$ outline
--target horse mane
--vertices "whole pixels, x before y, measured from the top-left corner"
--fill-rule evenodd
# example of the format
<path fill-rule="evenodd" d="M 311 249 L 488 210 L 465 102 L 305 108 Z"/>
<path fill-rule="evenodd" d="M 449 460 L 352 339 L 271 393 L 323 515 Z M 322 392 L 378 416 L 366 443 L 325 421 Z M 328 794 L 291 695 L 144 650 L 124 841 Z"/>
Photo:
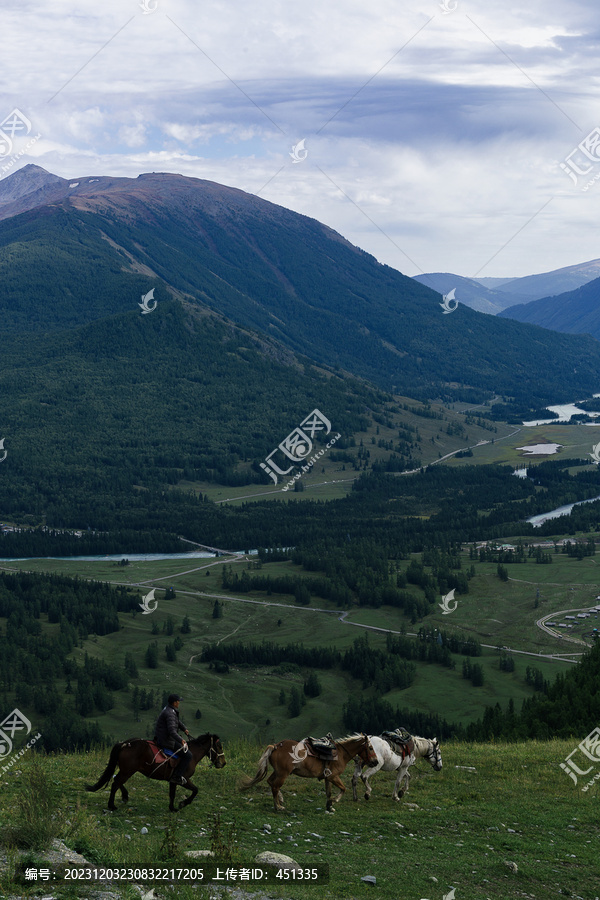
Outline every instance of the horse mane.
<path fill-rule="evenodd" d="M 355 733 L 353 734 L 349 734 L 342 738 L 335 741 L 335 743 L 340 744 L 345 744 L 354 741 L 359 740 L 365 736 L 361 733 Z"/>
<path fill-rule="evenodd" d="M 212 738 L 218 740 L 218 736 L 209 732 L 206 732 L 194 738 L 190 738 L 190 741 L 199 742 L 203 740 L 208 740 Z"/>
<path fill-rule="evenodd" d="M 414 735 L 411 735 L 415 745 L 415 749 L 420 753 L 425 749 L 429 749 L 430 746 L 433 747 L 434 739 L 430 739 Z"/>

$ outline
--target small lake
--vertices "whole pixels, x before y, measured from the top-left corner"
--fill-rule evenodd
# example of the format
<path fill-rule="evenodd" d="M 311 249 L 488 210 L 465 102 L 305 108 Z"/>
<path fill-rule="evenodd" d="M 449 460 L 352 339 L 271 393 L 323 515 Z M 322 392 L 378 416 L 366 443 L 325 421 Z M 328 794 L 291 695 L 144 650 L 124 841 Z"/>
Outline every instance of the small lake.
<path fill-rule="evenodd" d="M 530 523 L 535 527 L 539 527 L 547 521 L 563 516 L 571 514 L 572 510 L 575 506 L 600 500 L 600 496 L 566 505 L 559 507 L 547 513 L 535 515 L 525 520 Z"/>

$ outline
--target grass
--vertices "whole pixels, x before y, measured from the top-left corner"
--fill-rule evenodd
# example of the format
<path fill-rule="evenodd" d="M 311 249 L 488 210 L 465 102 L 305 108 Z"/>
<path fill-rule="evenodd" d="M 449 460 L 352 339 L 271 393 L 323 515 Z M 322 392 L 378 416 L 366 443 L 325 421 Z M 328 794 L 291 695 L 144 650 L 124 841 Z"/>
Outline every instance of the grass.
<path fill-rule="evenodd" d="M 107 793 L 85 794 L 84 785 L 96 779 L 106 763 L 107 752 L 42 758 L 41 765 L 61 794 L 65 818 L 60 838 L 99 865 L 134 867 L 165 865 L 188 850 L 210 849 L 218 839 L 232 849 L 234 865 L 247 865 L 264 849 L 286 853 L 307 867 L 326 862 L 330 868 L 330 884 L 322 887 L 276 886 L 274 878 L 269 883 L 270 897 L 352 899 L 373 896 L 373 888 L 359 880 L 365 875 L 375 875 L 377 897 L 397 900 L 440 899 L 454 886 L 457 900 L 507 900 L 514 897 L 532 897 L 542 900 L 560 896 L 590 900 L 597 897 L 598 785 L 583 793 L 560 770 L 558 765 L 573 748 L 573 742 L 476 745 L 449 743 L 442 747 L 444 768 L 437 774 L 422 760 L 413 770 L 410 791 L 400 804 L 390 800 L 394 774 L 380 773 L 374 777 L 372 801 L 351 802 L 350 766 L 344 779 L 349 789 L 333 816 L 324 812 L 324 790 L 320 782 L 292 777 L 284 787 L 286 813 L 274 815 L 270 790 L 265 781 L 247 793 L 238 793 L 237 786 L 243 774 L 254 774 L 262 746 L 239 740 L 226 745 L 227 765 L 221 772 L 202 763 L 195 779 L 201 791 L 194 804 L 174 816 L 167 811 L 167 786 L 135 776 L 129 784 L 131 801 L 114 813 L 105 812 Z M 32 760 L 24 762 L 21 770 L 1 779 L 0 818 L 5 823 L 17 807 Z M 57 881 L 52 885 L 55 900 L 72 896 L 88 897 L 87 891 L 72 895 Z M 176 897 L 209 896 L 200 889 L 177 885 Z M 0 881 L 0 898 L 15 893 L 5 872 Z M 35 896 L 35 886 L 21 888 L 23 897 Z M 156 897 L 173 896 L 157 885 Z M 505 863 L 517 863 L 516 875 Z M 475 767 L 473 772 L 456 766 Z M 270 823 L 271 834 L 262 828 Z"/>
<path fill-rule="evenodd" d="M 198 709 L 217 733 L 267 741 L 275 738 L 280 728 L 292 726 L 295 734 L 343 730 L 342 706 L 350 694 L 361 692 L 362 685 L 339 670 L 318 672 L 324 693 L 308 701 L 299 718 L 290 722 L 287 707 L 277 702 L 282 688 L 288 697 L 292 685 L 301 688 L 308 671 L 301 670 L 284 674 L 272 667 L 232 668 L 229 674 L 218 674 L 197 661 L 203 647 L 210 642 L 271 640 L 280 643 L 334 646 L 343 651 L 365 632 L 347 623 L 414 633 L 418 629 L 396 608 L 354 608 L 342 623 L 339 610 L 327 601 L 313 597 L 311 607 L 297 607 L 290 596 L 255 592 L 225 599 L 218 570 L 227 560 L 195 560 L 137 561 L 126 568 L 109 562 L 39 561 L 40 568 L 127 583 L 141 596 L 154 584 L 159 608 L 152 615 L 121 614 L 121 631 L 105 636 L 92 636 L 74 649 L 73 656 L 82 663 L 85 653 L 121 666 L 127 653 L 132 653 L 140 672 L 128 691 L 114 693 L 114 708 L 96 718 L 104 732 L 116 740 L 131 736 L 132 724 L 141 735 L 151 734 L 163 691 L 175 690 L 185 697 L 182 714 L 189 727 Z M 456 671 L 417 662 L 417 676 L 410 688 L 385 695 L 394 705 L 439 713 L 449 721 L 469 722 L 481 716 L 486 705 L 506 704 L 512 696 L 517 707 L 533 690 L 524 682 L 527 665 L 538 667 L 549 681 L 573 663 L 545 658 L 544 654 L 577 653 L 581 648 L 553 638 L 535 626 L 536 620 L 557 610 L 589 605 L 598 592 L 600 572 L 594 558 L 572 559 L 561 553 L 554 556 L 552 565 L 521 564 L 508 565 L 510 581 L 499 580 L 494 563 L 474 563 L 476 573 L 467 595 L 457 595 L 457 611 L 445 616 L 436 604 L 423 624 L 472 635 L 490 647 L 507 646 L 532 655 L 515 654 L 516 673 L 499 672 L 497 651 L 485 649 L 479 660 L 484 669 L 485 685 L 477 689 L 462 678 L 462 656 L 456 655 Z M 155 692 L 157 704 L 132 723 L 131 693 L 134 686 Z M 174 663 L 167 662 L 164 648 L 178 633 L 185 615 L 191 620 L 191 633 L 181 636 L 183 645 Z M 159 669 L 148 669 L 143 660 L 148 645 L 156 639 L 159 649 Z M 264 565 L 262 572 L 306 574 L 288 561 Z M 213 619 L 214 596 L 223 597 L 223 618 Z M 385 635 L 368 631 L 372 646 L 385 647 Z M 176 599 L 164 600 L 163 588 L 175 586 Z M 569 631 L 590 630 L 595 620 L 589 619 Z M 163 629 L 171 616 L 176 626 L 171 637 Z M 43 630 L 58 633 L 59 625 L 49 625 L 42 616 Z M 241 573 L 249 563 L 242 560 L 230 564 Z M 66 681 L 56 680 L 59 691 L 66 689 Z M 465 550 L 463 568 L 472 565 Z M 34 569 L 30 562 L 10 566 Z M 534 607 L 538 588 L 541 594 L 538 609 Z M 152 634 L 152 625 L 158 626 L 159 634 Z M 145 581 L 142 588 L 133 585 Z"/>

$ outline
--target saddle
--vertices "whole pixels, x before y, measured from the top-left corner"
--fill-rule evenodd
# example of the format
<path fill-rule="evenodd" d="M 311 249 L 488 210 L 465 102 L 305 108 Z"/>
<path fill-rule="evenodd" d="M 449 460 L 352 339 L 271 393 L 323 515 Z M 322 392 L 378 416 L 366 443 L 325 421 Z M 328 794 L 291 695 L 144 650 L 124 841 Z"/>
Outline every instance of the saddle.
<path fill-rule="evenodd" d="M 338 756 L 338 751 L 335 745 L 332 735 L 330 734 L 322 738 L 315 738 L 311 736 L 304 739 L 304 743 L 307 750 L 308 754 L 326 762 L 337 760 Z"/>
<path fill-rule="evenodd" d="M 385 739 L 391 745 L 393 750 L 404 758 L 412 754 L 415 746 L 411 735 L 403 728 L 399 728 L 393 731 L 386 731 L 382 732 L 381 737 Z"/>
<path fill-rule="evenodd" d="M 165 748 L 160 748 L 153 739 L 147 741 L 154 755 L 154 757 L 151 764 L 156 764 L 160 765 L 167 762 L 171 768 L 175 768 L 180 760 L 176 752 L 174 752 Z"/>

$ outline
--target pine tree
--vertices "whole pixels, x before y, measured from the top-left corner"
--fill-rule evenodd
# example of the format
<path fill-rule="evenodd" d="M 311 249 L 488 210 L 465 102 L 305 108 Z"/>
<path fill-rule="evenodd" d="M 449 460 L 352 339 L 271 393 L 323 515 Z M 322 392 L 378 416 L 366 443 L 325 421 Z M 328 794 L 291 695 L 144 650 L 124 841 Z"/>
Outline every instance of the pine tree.
<path fill-rule="evenodd" d="M 290 695 L 290 700 L 288 705 L 288 709 L 291 719 L 299 716 L 302 708 L 301 697 L 300 693 L 296 687 L 292 687 Z"/>

